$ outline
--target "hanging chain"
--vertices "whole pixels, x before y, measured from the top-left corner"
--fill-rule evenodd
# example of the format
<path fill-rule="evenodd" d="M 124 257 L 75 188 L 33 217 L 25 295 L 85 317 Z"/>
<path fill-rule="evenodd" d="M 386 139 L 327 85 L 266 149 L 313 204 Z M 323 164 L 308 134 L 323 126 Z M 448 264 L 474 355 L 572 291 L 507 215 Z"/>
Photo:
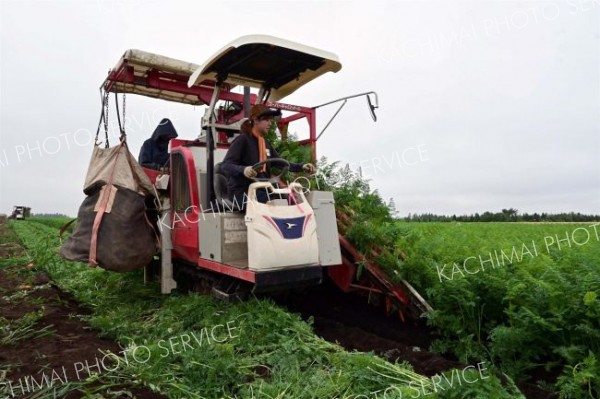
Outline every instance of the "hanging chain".
<path fill-rule="evenodd" d="M 98 139 L 101 127 L 103 124 L 104 119 L 105 121 L 105 100 L 104 91 L 102 90 L 100 91 L 101 97 L 101 112 L 99 120 L 95 137 L 94 144 L 95 148 L 101 144 L 98 142 Z"/>
<path fill-rule="evenodd" d="M 105 148 L 109 148 L 109 142 L 108 125 L 109 105 L 109 96 L 108 91 L 105 95 L 104 100 L 104 112 L 105 112 L 104 116 L 104 120 L 105 140 Z"/>
<path fill-rule="evenodd" d="M 127 94 L 123 93 L 123 109 L 122 114 L 123 122 L 121 134 L 122 136 L 126 136 L 125 128 L 126 126 L 126 95 Z"/>
<path fill-rule="evenodd" d="M 125 126 L 126 108 L 126 95 L 124 92 L 123 97 L 123 120 L 124 126 L 123 130 L 125 130 Z"/>

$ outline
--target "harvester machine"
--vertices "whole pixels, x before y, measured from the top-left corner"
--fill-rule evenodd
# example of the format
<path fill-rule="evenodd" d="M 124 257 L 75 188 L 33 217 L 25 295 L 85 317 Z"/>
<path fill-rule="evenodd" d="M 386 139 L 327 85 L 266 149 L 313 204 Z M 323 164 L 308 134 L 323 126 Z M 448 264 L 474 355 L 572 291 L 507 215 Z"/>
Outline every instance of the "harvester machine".
<path fill-rule="evenodd" d="M 220 167 L 230 145 L 240 132 L 241 123 L 248 117 L 251 105 L 260 103 L 283 113 L 276 122 L 278 130 L 287 134 L 291 123 L 303 122 L 307 134 L 298 141 L 300 145 L 309 146 L 313 162 L 317 159 L 317 107 L 291 105 L 281 100 L 312 80 L 328 72 L 339 72 L 341 63 L 335 54 L 271 36 L 253 35 L 242 37 L 230 43 L 200 65 L 138 50 L 127 50 L 101 86 L 103 104 L 107 104 L 109 93 L 122 94 L 134 94 L 196 106 L 206 106 L 199 132 L 190 134 L 190 139 L 171 139 L 169 143 L 169 167 L 157 170 L 144 168 L 158 192 L 157 223 L 161 241 L 160 264 L 161 293 L 168 294 L 180 284 L 228 300 L 245 297 L 250 293 L 279 292 L 316 285 L 328 277 L 344 292 L 361 292 L 372 298 L 379 297 L 390 311 L 399 311 L 402 316 L 419 316 L 429 306 L 407 282 L 393 284 L 378 266 L 356 250 L 346 238 L 338 233 L 338 225 L 349 223 L 349 219 L 336 214 L 333 192 L 306 189 L 296 182 L 286 184 L 275 176 L 267 181 L 256 181 L 250 185 L 245 210 L 233 202 L 227 190 L 227 176 Z M 342 102 L 335 116 L 348 99 L 365 95 L 373 118 L 377 103 L 376 93 L 371 92 L 346 97 L 332 102 Z M 264 190 L 280 198 L 263 203 L 257 201 L 256 190 Z M 364 273 L 357 273 L 358 263 L 364 266 Z M 268 158 L 267 162 L 285 162 Z"/>
<path fill-rule="evenodd" d="M 31 209 L 30 207 L 22 206 L 14 206 L 11 214 L 9 218 L 12 219 L 19 220 L 23 220 L 30 216 Z"/>

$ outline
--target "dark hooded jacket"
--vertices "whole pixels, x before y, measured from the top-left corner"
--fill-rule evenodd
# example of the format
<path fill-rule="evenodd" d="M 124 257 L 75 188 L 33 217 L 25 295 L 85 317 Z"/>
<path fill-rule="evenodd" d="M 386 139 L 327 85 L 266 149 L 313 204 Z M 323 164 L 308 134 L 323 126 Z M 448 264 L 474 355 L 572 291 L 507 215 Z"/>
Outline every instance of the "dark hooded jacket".
<path fill-rule="evenodd" d="M 243 133 L 234 139 L 230 146 L 222 163 L 222 169 L 228 176 L 228 192 L 231 200 L 235 200 L 239 204 L 243 203 L 244 196 L 253 180 L 245 177 L 244 172 L 245 167 L 254 165 L 259 162 L 258 140 L 254 137 L 247 133 Z M 266 140 L 267 155 L 267 159 L 274 158 L 280 158 L 280 156 L 276 151 L 268 140 Z M 290 172 L 301 172 L 303 163 L 290 163 Z M 267 165 L 267 173 L 259 172 L 257 177 L 264 178 L 270 177 L 270 169 Z M 276 163 L 271 166 L 283 166 Z"/>
<path fill-rule="evenodd" d="M 179 137 L 172 123 L 169 119 L 166 118 L 161 120 L 161 121 L 154 131 L 150 139 L 149 139 L 144 142 L 139 155 L 139 162 L 142 166 L 153 169 L 159 169 L 162 167 L 167 167 L 169 163 L 168 144 L 170 140 Z"/>

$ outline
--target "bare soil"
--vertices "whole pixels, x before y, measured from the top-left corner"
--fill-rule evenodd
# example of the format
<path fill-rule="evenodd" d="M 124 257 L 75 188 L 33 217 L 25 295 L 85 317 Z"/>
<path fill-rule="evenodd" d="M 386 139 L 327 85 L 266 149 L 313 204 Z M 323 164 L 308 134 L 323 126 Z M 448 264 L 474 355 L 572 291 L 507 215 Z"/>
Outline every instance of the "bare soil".
<path fill-rule="evenodd" d="M 382 308 L 368 304 L 363 296 L 342 293 L 328 280 L 324 284 L 299 293 L 273 298 L 279 303 L 285 306 L 291 311 L 300 313 L 306 319 L 310 318 L 314 320 L 315 332 L 323 338 L 331 342 L 336 342 L 346 349 L 364 352 L 373 352 L 390 361 L 408 362 L 416 372 L 429 377 L 454 368 L 461 369 L 468 366 L 454 358 L 427 351 L 435 337 L 432 331 L 421 323 L 405 323 L 395 316 L 388 316 Z M 527 399 L 555 399 L 559 396 L 543 389 L 533 383 L 526 382 L 517 384 Z M 542 372 L 534 380 L 556 381 L 556 375 Z"/>
<path fill-rule="evenodd" d="M 12 244 L 10 252 L 2 250 L 0 254 L 0 316 L 9 321 L 15 321 L 32 312 L 42 312 L 43 315 L 32 328 L 38 331 L 46 326 L 51 330 L 51 334 L 31 339 L 20 340 L 15 343 L 0 345 L 0 382 L 11 381 L 14 391 L 5 393 L 0 390 L 0 398 L 5 396 L 29 398 L 43 389 L 27 383 L 32 378 L 39 382 L 43 380 L 43 372 L 50 378 L 54 369 L 60 377 L 52 385 L 47 382 L 44 386 L 60 387 L 61 383 L 85 380 L 89 375 L 88 369 L 80 365 L 88 361 L 90 373 L 97 371 L 93 366 L 96 359 L 103 356 L 100 351 L 117 353 L 122 350 L 114 341 L 102 338 L 76 315 L 88 314 L 87 310 L 79 306 L 71 296 L 53 285 L 48 275 L 36 269 L 35 264 L 6 266 L 9 256 L 21 254 L 22 250 L 19 245 L 18 251 Z M 102 392 L 103 396 L 117 399 L 122 398 L 166 398 L 147 389 L 125 385 L 119 385 Z M 65 397 L 69 399 L 82 398 L 83 394 L 78 391 L 71 391 Z M 0 225 L 0 237 L 11 236 L 5 225 Z"/>

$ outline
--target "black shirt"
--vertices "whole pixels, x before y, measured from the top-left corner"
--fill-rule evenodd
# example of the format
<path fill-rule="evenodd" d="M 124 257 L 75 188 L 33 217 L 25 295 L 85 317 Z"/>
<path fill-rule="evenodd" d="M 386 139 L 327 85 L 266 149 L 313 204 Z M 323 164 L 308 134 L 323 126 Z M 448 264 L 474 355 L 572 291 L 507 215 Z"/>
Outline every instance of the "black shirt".
<path fill-rule="evenodd" d="M 252 135 L 245 133 L 241 133 L 233 141 L 221 165 L 222 170 L 228 175 L 228 192 L 231 198 L 235 197 L 242 198 L 243 194 L 247 192 L 249 185 L 254 181 L 245 177 L 243 173 L 245 168 L 253 165 L 259 162 L 258 140 Z M 269 141 L 265 139 L 265 143 L 267 151 L 267 159 L 276 158 L 281 158 Z M 276 162 L 266 165 L 266 173 L 258 172 L 257 177 L 264 178 L 270 177 L 270 173 L 269 166 L 284 167 Z M 290 163 L 290 172 L 301 172 L 303 163 Z"/>

